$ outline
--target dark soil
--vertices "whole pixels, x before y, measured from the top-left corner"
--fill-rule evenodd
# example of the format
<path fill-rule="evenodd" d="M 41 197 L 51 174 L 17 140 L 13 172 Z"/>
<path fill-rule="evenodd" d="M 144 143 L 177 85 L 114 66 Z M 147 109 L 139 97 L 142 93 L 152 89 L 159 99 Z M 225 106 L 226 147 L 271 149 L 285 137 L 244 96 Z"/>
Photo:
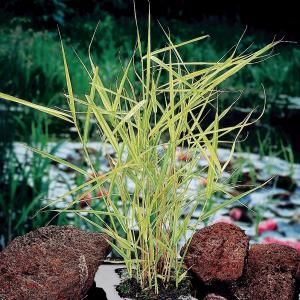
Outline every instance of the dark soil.
<path fill-rule="evenodd" d="M 159 282 L 159 295 L 155 294 L 154 289 L 149 289 L 143 290 L 135 278 L 127 278 L 122 280 L 120 284 L 116 288 L 116 289 L 121 297 L 132 299 L 143 300 L 174 300 L 178 299 L 183 296 L 190 296 L 192 293 L 192 286 L 189 278 L 184 279 L 176 289 L 175 282 L 171 282 L 167 284 L 162 283 L 164 282 Z M 115 271 L 120 275 L 120 277 L 124 278 L 124 270 L 120 269 Z"/>
<path fill-rule="evenodd" d="M 238 300 L 232 293 L 230 289 L 230 284 L 226 283 L 218 282 L 215 283 L 210 285 L 206 285 L 202 282 L 200 281 L 194 276 L 191 281 L 192 282 L 192 286 L 194 291 L 193 294 L 196 299 L 203 300 L 203 299 L 207 300 L 208 295 L 215 294 L 216 294 L 220 297 L 224 297 L 224 299 L 231 300 Z"/>
<path fill-rule="evenodd" d="M 88 292 L 87 297 L 83 299 L 88 300 L 108 300 L 105 292 L 102 288 L 96 287 L 96 283 L 94 282 L 92 286 Z"/>
<path fill-rule="evenodd" d="M 141 294 L 142 290 L 140 286 L 135 278 L 130 278 L 121 282 L 120 285 L 117 286 L 116 289 L 120 296 L 123 297 L 135 299 L 137 295 Z"/>

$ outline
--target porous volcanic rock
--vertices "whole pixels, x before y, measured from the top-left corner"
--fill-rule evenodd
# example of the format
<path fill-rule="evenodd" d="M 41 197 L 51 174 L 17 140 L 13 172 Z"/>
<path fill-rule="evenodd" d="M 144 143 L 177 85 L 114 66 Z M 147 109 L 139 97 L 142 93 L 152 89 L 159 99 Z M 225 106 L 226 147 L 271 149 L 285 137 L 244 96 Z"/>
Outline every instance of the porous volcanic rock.
<path fill-rule="evenodd" d="M 276 299 L 285 300 L 291 300 L 296 299 L 296 275 L 300 260 L 300 256 L 297 250 L 287 246 L 275 244 L 260 244 L 256 245 L 253 245 L 249 251 L 248 262 L 244 275 L 240 282 L 234 284 L 232 289 L 234 294 L 238 299 L 249 300 L 272 300 Z"/>
<path fill-rule="evenodd" d="M 0 254 L 0 300 L 7 300 L 75 300 L 83 298 L 93 283 L 95 274 L 102 261 L 110 251 L 110 247 L 107 241 L 108 237 L 104 234 L 84 232 L 72 226 L 50 226 L 40 228 L 25 235 L 14 239 Z"/>
<path fill-rule="evenodd" d="M 299 263 L 296 274 L 296 278 L 299 283 L 300 286 L 300 265 Z"/>
<path fill-rule="evenodd" d="M 202 300 L 227 300 L 227 298 L 225 298 L 222 296 L 218 295 L 214 293 L 209 293 L 211 294 L 206 295 L 204 299 Z"/>
<path fill-rule="evenodd" d="M 233 224 L 221 223 L 217 223 L 204 228 L 196 232 L 193 236 L 188 248 L 184 261 L 187 267 L 190 268 L 194 275 L 200 280 L 206 284 L 210 284 L 218 281 L 225 282 L 230 282 L 236 280 L 242 276 L 243 271 L 248 250 L 249 239 L 241 229 Z M 185 251 L 186 246 L 182 249 L 181 254 Z"/>

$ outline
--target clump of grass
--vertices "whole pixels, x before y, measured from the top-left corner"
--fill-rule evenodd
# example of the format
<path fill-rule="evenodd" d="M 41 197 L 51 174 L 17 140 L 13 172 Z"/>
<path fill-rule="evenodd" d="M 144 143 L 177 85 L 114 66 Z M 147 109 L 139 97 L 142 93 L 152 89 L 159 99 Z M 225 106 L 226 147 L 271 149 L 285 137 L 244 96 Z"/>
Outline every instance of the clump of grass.
<path fill-rule="evenodd" d="M 189 229 L 195 229 L 197 225 L 189 226 L 194 210 L 202 203 L 202 210 L 198 222 L 203 221 L 228 204 L 241 198 L 250 191 L 234 198 L 218 180 L 230 161 L 239 135 L 243 128 L 253 123 L 250 112 L 245 119 L 232 126 L 222 126 L 222 122 L 231 110 L 232 105 L 221 111 L 218 108 L 219 85 L 244 67 L 265 58 L 266 53 L 278 43 L 274 42 L 252 53 L 247 50 L 237 55 L 237 45 L 228 55 L 217 62 L 213 63 L 183 61 L 179 49 L 186 45 L 198 42 L 208 37 L 203 36 L 177 44 L 173 43 L 168 32 L 163 30 L 167 44 L 164 48 L 154 50 L 151 46 L 151 22 L 149 13 L 147 40 L 143 43 L 137 25 L 137 42 L 131 58 L 127 65 L 123 67 L 122 75 L 117 83 L 110 86 L 104 85 L 100 68 L 94 64 L 90 54 L 90 68 L 85 67 L 90 81 L 90 89 L 84 100 L 75 97 L 63 43 L 62 49 L 67 87 L 66 99 L 69 107 L 69 112 L 35 104 L 0 92 L 0 98 L 19 103 L 49 114 L 72 124 L 76 129 L 84 151 L 88 168 L 81 168 L 41 150 L 30 148 L 35 152 L 62 164 L 88 177 L 90 169 L 94 175 L 91 180 L 71 190 L 55 201 L 61 201 L 70 195 L 77 195 L 72 203 L 66 204 L 64 211 L 73 211 L 111 237 L 110 245 L 123 259 L 130 276 L 134 276 L 143 289 L 149 288 L 159 292 L 159 282 L 166 284 L 173 281 L 177 287 L 187 274 L 183 267 L 183 257 L 178 261 L 178 243 L 186 234 Z M 99 175 L 88 153 L 87 146 L 92 122 L 96 122 L 100 132 L 100 141 L 111 144 L 117 157 L 109 157 L 111 170 L 104 175 Z M 101 190 L 105 185 L 109 192 L 98 200 L 105 204 L 101 211 L 91 208 L 83 211 L 95 217 L 97 222 L 82 214 L 83 210 L 74 207 L 84 196 L 96 190 Z M 201 177 L 206 173 L 206 185 L 195 200 L 186 194 L 192 180 Z M 222 164 L 217 155 L 218 145 L 231 139 L 231 151 L 227 161 Z M 177 164 L 178 148 L 184 146 L 188 158 L 184 164 Z M 227 195 L 229 199 L 220 204 L 212 203 L 214 193 L 222 193 Z M 207 160 L 207 168 L 200 170 L 197 167 L 200 155 Z M 208 113 L 213 116 L 208 125 L 202 126 Z M 135 189 L 130 193 L 127 187 L 130 180 Z M 119 206 L 114 199 L 117 193 L 120 200 Z M 133 83 L 133 79 L 139 83 L 138 87 Z"/>

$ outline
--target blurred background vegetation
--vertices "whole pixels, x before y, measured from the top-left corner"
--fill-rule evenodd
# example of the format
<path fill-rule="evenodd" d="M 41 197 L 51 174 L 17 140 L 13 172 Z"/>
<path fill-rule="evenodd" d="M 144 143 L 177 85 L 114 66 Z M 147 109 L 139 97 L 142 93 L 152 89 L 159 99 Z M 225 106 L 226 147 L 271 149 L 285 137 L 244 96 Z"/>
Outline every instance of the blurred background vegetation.
<path fill-rule="evenodd" d="M 257 107 L 257 116 L 263 108 L 264 98 L 262 83 L 266 91 L 267 97 L 266 111 L 263 118 L 245 134 L 245 140 L 240 151 L 258 152 L 262 155 L 274 155 L 287 159 L 300 161 L 300 132 L 298 128 L 300 109 L 300 49 L 296 42 L 299 40 L 299 20 L 296 7 L 293 3 L 282 5 L 273 4 L 271 9 L 268 4 L 250 5 L 241 1 L 226 1 L 220 3 L 185 0 L 159 1 L 151 0 L 151 13 L 154 21 L 152 34 L 154 46 L 161 46 L 166 43 L 157 20 L 170 31 L 175 42 L 183 41 L 205 34 L 212 36 L 207 40 L 185 48 L 182 56 L 191 61 L 217 61 L 233 46 L 237 43 L 247 25 L 247 31 L 239 46 L 240 52 L 251 45 L 253 50 L 276 38 L 283 38 L 294 43 L 283 43 L 275 50 L 273 57 L 247 68 L 231 79 L 222 88 L 227 92 L 220 96 L 220 105 L 227 105 L 239 98 L 236 108 L 232 114 L 232 121 L 241 118 L 250 110 Z M 0 90 L 18 97 L 53 106 L 64 103 L 65 81 L 57 25 L 59 26 L 66 46 L 69 66 L 75 91 L 80 98 L 89 90 L 88 78 L 78 56 L 88 66 L 88 47 L 93 33 L 99 20 L 100 26 L 92 47 L 92 54 L 95 62 L 99 64 L 105 80 L 112 85 L 117 80 L 121 65 L 126 63 L 131 54 L 135 44 L 135 29 L 132 0 L 11 0 L 0 2 Z M 39 207 L 38 200 L 47 195 L 48 189 L 46 176 L 49 165 L 44 160 L 35 158 L 31 163 L 35 167 L 29 175 L 25 162 L 18 161 L 12 150 L 14 140 L 45 147 L 46 141 L 58 141 L 63 134 L 73 138 L 69 129 L 52 120 L 42 118 L 35 113 L 0 101 L 0 185 L 1 189 L 0 204 L 0 227 L 5 229 L 5 235 L 8 241 L 13 235 L 21 234 L 46 222 L 51 219 L 51 215 L 44 215 L 42 220 L 28 221 L 28 217 Z M 136 2 L 141 28 L 146 28 L 146 20 L 148 9 L 148 1 L 140 0 Z M 27 178 L 32 176 L 32 184 L 28 187 Z M 31 199 L 29 206 L 25 199 Z"/>

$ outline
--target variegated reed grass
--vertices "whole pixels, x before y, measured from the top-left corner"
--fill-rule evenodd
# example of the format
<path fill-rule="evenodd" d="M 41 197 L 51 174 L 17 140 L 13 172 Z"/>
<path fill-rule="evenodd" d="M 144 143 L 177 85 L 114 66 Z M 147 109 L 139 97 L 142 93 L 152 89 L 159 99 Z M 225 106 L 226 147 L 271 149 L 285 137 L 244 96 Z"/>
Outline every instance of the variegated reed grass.
<path fill-rule="evenodd" d="M 183 258 L 178 260 L 178 243 L 186 234 L 189 229 L 195 229 L 196 225 L 191 226 L 191 217 L 200 203 L 202 210 L 197 222 L 203 221 L 227 205 L 242 198 L 245 194 L 233 197 L 224 184 L 219 182 L 221 176 L 231 159 L 240 133 L 244 127 L 252 124 L 250 112 L 244 120 L 232 126 L 222 127 L 222 122 L 231 110 L 231 106 L 222 111 L 218 111 L 218 88 L 220 84 L 246 66 L 264 59 L 268 53 L 278 42 L 273 42 L 259 50 L 252 53 L 247 50 L 238 55 L 236 46 L 228 55 L 217 62 L 213 63 L 183 61 L 180 55 L 180 47 L 208 38 L 203 36 L 178 44 L 174 44 L 169 34 L 164 31 L 167 45 L 160 49 L 153 50 L 151 46 L 151 27 L 149 14 L 148 34 L 145 48 L 137 25 L 137 43 L 131 59 L 122 71 L 122 75 L 115 88 L 105 86 L 102 79 L 101 68 L 95 65 L 90 54 L 90 68 L 86 68 L 91 84 L 85 99 L 77 99 L 74 93 L 63 44 L 61 44 L 67 85 L 67 95 L 68 111 L 38 105 L 0 92 L 0 98 L 19 103 L 61 119 L 75 126 L 84 151 L 86 161 L 94 175 L 91 180 L 71 190 L 55 201 L 61 201 L 74 194 L 75 200 L 61 211 L 73 211 L 105 232 L 111 238 L 109 242 L 115 251 L 121 255 L 130 275 L 135 276 L 143 288 L 154 288 L 158 294 L 160 281 L 167 283 L 174 280 L 177 286 L 187 273 L 183 267 Z M 110 159 L 111 171 L 99 176 L 87 149 L 92 121 L 96 123 L 101 133 L 101 142 L 109 143 L 116 153 L 116 157 Z M 104 187 L 108 187 L 108 192 L 101 200 L 106 208 L 101 212 L 92 208 L 84 211 L 97 217 L 98 222 L 91 221 L 88 216 L 81 215 L 82 210 L 73 207 L 87 194 Z M 31 150 L 66 166 L 86 176 L 90 176 L 88 169 L 81 168 L 41 150 L 30 148 Z M 225 163 L 220 161 L 217 154 L 217 146 L 232 135 L 230 155 Z M 189 196 L 187 192 L 192 180 L 203 178 L 204 171 L 206 175 L 206 182 L 196 199 Z M 188 160 L 183 164 L 177 164 L 178 148 L 184 146 Z M 218 205 L 212 201 L 214 193 L 222 193 L 227 195 L 227 200 Z M 209 110 L 215 114 L 210 124 L 204 127 L 202 122 Z M 197 166 L 200 155 L 207 160 L 207 167 L 200 171 Z M 130 192 L 128 188 L 128 181 L 133 182 L 134 190 Z M 115 194 L 119 196 L 120 206 L 114 200 Z"/>

